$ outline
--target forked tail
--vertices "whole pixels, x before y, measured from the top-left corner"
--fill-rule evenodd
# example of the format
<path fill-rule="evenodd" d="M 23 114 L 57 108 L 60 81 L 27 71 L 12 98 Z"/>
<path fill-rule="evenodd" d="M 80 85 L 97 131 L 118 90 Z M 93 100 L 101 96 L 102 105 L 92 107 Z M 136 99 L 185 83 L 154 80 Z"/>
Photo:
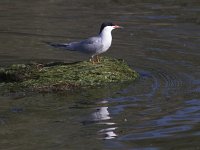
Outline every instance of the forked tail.
<path fill-rule="evenodd" d="M 68 48 L 69 44 L 63 43 L 57 43 L 45 42 L 47 44 L 56 48 Z"/>

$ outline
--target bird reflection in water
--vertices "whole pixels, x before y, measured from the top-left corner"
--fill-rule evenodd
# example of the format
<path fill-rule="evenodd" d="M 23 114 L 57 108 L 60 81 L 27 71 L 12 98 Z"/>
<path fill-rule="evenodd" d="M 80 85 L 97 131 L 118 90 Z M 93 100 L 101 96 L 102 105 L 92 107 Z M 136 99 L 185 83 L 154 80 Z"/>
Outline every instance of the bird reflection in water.
<path fill-rule="evenodd" d="M 111 117 L 109 112 L 109 108 L 106 106 L 104 106 L 102 107 L 95 108 L 95 112 L 92 113 L 90 117 L 91 120 L 88 122 L 87 120 L 85 123 L 87 122 L 87 125 L 90 121 L 90 124 L 93 123 L 109 126 L 108 128 L 102 129 L 98 131 L 98 134 L 104 137 L 101 138 L 103 139 L 112 139 L 117 137 L 117 133 L 116 135 L 115 131 L 117 128 L 118 127 L 113 127 L 117 124 L 113 122 L 111 122 L 107 121 L 111 119 Z M 99 103 L 107 103 L 107 101 L 102 101 Z"/>

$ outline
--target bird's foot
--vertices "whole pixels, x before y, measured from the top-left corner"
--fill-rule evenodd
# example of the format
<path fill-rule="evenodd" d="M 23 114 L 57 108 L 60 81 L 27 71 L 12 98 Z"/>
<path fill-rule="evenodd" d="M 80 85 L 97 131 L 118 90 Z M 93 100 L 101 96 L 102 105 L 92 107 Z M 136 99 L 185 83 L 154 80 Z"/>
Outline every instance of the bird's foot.
<path fill-rule="evenodd" d="M 95 60 L 92 58 L 90 58 L 89 61 L 93 64 L 95 64 Z"/>
<path fill-rule="evenodd" d="M 97 54 L 96 58 L 98 63 L 100 62 L 100 58 Z"/>
<path fill-rule="evenodd" d="M 100 62 L 100 58 L 97 54 L 96 56 L 91 57 L 89 61 L 93 63 L 91 64 L 95 64 Z"/>

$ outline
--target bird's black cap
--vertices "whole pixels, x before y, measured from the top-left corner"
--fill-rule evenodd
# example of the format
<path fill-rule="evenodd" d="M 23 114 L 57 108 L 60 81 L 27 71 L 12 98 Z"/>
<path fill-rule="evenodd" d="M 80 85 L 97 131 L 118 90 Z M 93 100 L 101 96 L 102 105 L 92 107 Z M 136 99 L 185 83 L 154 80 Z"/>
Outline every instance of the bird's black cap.
<path fill-rule="evenodd" d="M 111 22 L 105 22 L 103 23 L 102 23 L 99 34 L 101 33 L 104 28 L 104 27 L 109 26 L 116 26 Z"/>

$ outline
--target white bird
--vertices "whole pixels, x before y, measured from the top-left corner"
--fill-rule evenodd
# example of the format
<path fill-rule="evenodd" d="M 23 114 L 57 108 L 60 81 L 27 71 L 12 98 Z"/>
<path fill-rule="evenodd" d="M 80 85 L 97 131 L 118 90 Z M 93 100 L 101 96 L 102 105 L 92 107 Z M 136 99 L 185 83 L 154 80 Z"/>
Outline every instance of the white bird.
<path fill-rule="evenodd" d="M 119 28 L 123 28 L 123 27 L 116 25 L 110 22 L 103 22 L 100 29 L 99 35 L 92 37 L 88 38 L 88 39 L 77 42 L 65 43 L 61 43 L 57 44 L 53 43 L 47 43 L 50 45 L 54 47 L 61 48 L 63 48 L 67 50 L 74 51 L 83 52 L 81 53 L 89 54 L 91 57 L 90 61 L 93 63 L 98 62 L 100 62 L 98 55 L 103 53 L 107 51 L 110 47 L 112 42 L 112 36 L 111 31 L 114 29 Z"/>

